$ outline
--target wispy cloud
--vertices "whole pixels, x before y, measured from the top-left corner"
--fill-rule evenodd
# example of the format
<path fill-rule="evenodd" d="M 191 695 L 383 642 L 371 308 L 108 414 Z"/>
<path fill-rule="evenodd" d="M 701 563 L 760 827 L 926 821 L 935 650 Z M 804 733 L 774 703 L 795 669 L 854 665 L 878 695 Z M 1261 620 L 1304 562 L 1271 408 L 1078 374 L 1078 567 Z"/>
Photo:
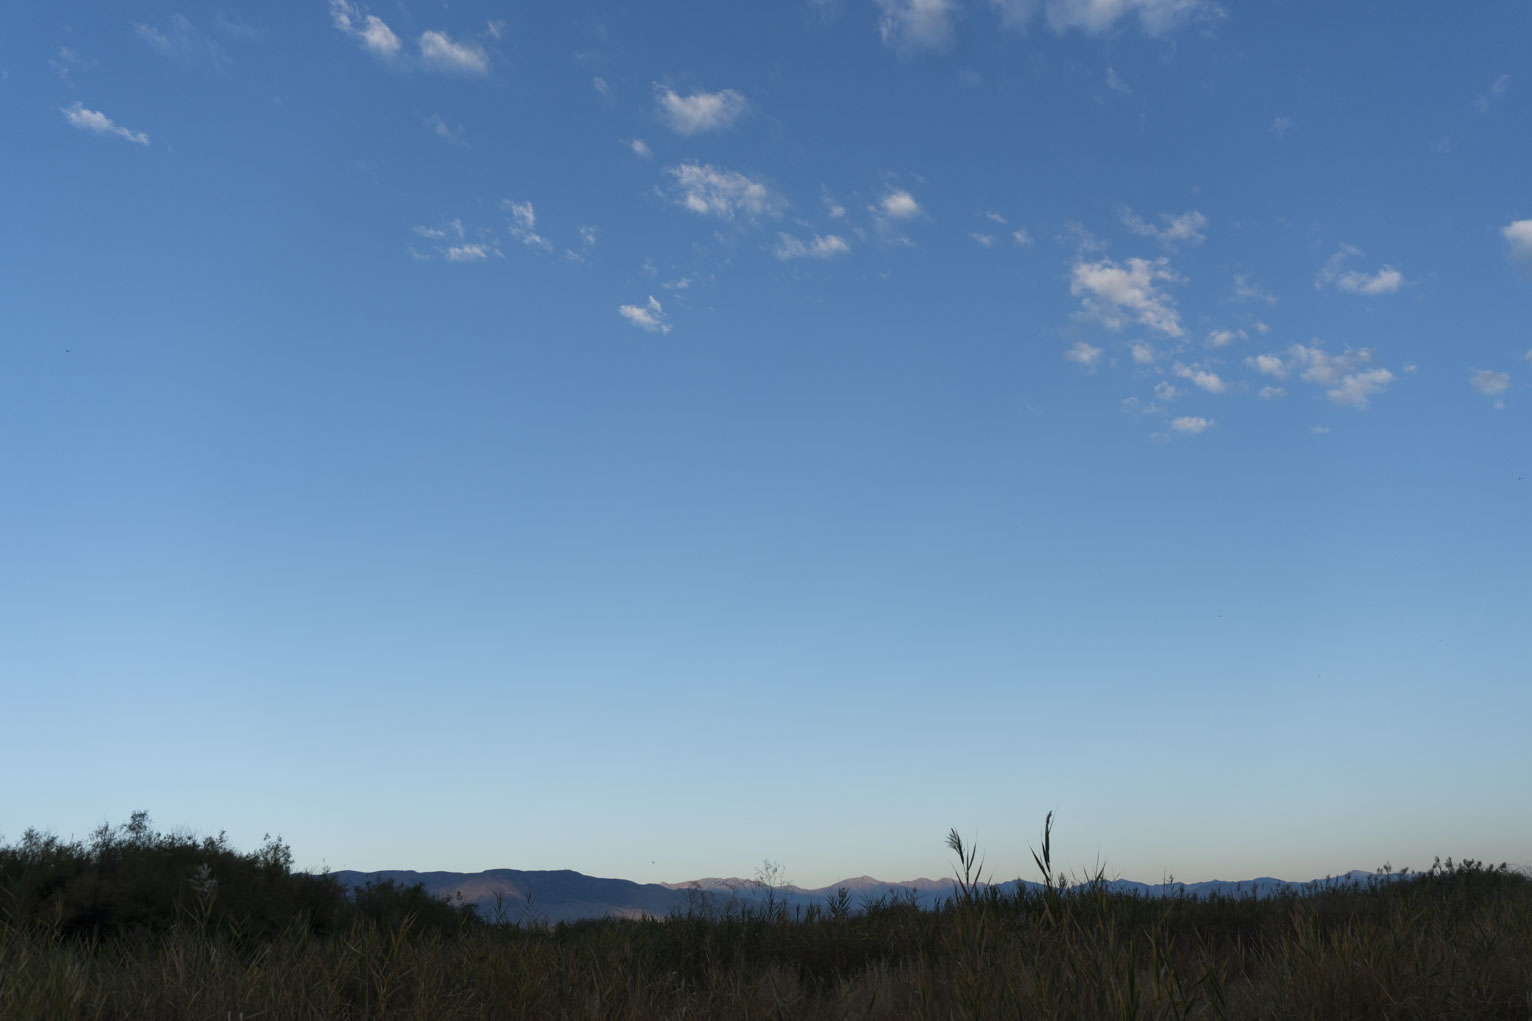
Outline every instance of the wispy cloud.
<path fill-rule="evenodd" d="M 1287 134 L 1291 131 L 1295 124 L 1294 118 L 1288 116 L 1277 116 L 1273 120 L 1270 126 L 1270 132 L 1279 139 L 1284 139 Z"/>
<path fill-rule="evenodd" d="M 1475 106 L 1479 113 L 1488 115 L 1494 101 L 1505 94 L 1510 87 L 1511 79 L 1510 74 L 1501 74 L 1488 88 L 1486 92 L 1475 97 Z"/>
<path fill-rule="evenodd" d="M 536 214 L 532 201 L 517 202 L 506 198 L 501 203 L 501 208 L 511 215 L 509 230 L 512 236 L 529 246 L 551 251 L 551 243 L 536 231 Z"/>
<path fill-rule="evenodd" d="M 1118 211 L 1122 223 L 1136 234 L 1155 238 L 1168 249 L 1173 250 L 1181 244 L 1198 245 L 1205 241 L 1203 230 L 1207 224 L 1207 219 L 1201 212 L 1195 210 L 1180 214 L 1160 214 L 1161 227 L 1139 218 L 1130 208 L 1124 207 Z"/>
<path fill-rule="evenodd" d="M 729 127 L 747 111 L 748 104 L 743 94 L 728 88 L 717 92 L 695 92 L 684 96 L 659 83 L 654 83 L 656 102 L 661 117 L 676 133 L 688 136 Z"/>
<path fill-rule="evenodd" d="M 1083 340 L 1078 340 L 1066 350 L 1064 357 L 1069 360 L 1093 370 L 1103 358 L 1103 350 Z"/>
<path fill-rule="evenodd" d="M 1231 300 L 1245 302 L 1262 302 L 1272 306 L 1278 303 L 1277 297 L 1252 280 L 1249 274 L 1235 274 L 1233 278 L 1234 284 L 1231 296 Z"/>
<path fill-rule="evenodd" d="M 461 125 L 455 130 L 450 126 L 437 114 L 432 114 L 424 119 L 424 123 L 435 135 L 443 140 L 456 143 L 461 141 L 460 134 L 462 130 Z"/>
<path fill-rule="evenodd" d="M 1100 34 L 1111 30 L 1123 19 L 1136 18 L 1140 28 L 1146 35 L 1163 36 L 1195 20 L 1214 20 L 1223 16 L 1223 9 L 1211 0 L 991 0 L 991 5 L 1000 15 L 1003 24 L 1014 29 L 1025 29 L 1040 11 L 1054 32 L 1077 30 L 1090 34 Z"/>
<path fill-rule="evenodd" d="M 1329 285 L 1342 292 L 1366 296 L 1374 296 L 1397 292 L 1405 281 L 1400 271 L 1387 264 L 1372 274 L 1344 267 L 1348 261 L 1363 254 L 1360 249 L 1344 243 L 1326 262 L 1316 278 L 1316 289 Z"/>
<path fill-rule="evenodd" d="M 205 65 L 220 69 L 227 67 L 230 61 L 227 51 L 214 39 L 197 28 L 190 19 L 178 12 L 168 19 L 168 24 L 162 27 L 144 23 L 134 23 L 135 34 L 154 49 L 163 55 L 190 66 Z"/>
<path fill-rule="evenodd" d="M 642 139 L 634 138 L 625 143 L 634 155 L 642 159 L 648 159 L 652 157 L 652 150 Z"/>
<path fill-rule="evenodd" d="M 779 233 L 778 241 L 772 252 L 779 260 L 786 261 L 794 259 L 807 258 L 827 260 L 849 253 L 851 245 L 839 235 L 816 235 L 810 240 L 806 242 L 786 233 Z"/>
<path fill-rule="evenodd" d="M 117 124 L 110 118 L 101 112 L 89 109 L 77 101 L 69 107 L 61 109 L 68 122 L 78 129 L 98 134 L 112 135 L 140 145 L 149 146 L 149 137 L 144 132 L 131 130 Z"/>
<path fill-rule="evenodd" d="M 655 333 L 668 334 L 671 328 L 661 304 L 652 294 L 644 305 L 620 305 L 617 312 L 631 324 L 648 332 Z"/>
<path fill-rule="evenodd" d="M 942 53 L 951 49 L 955 41 L 955 24 L 960 12 L 957 0 L 876 0 L 880 12 L 878 31 L 883 42 L 898 51 L 908 54 L 927 52 Z"/>
<path fill-rule="evenodd" d="M 454 41 L 444 30 L 425 31 L 419 38 L 418 43 L 422 63 L 429 68 L 449 73 L 476 75 L 486 74 L 490 67 L 490 61 L 484 49 L 476 43 Z"/>
<path fill-rule="evenodd" d="M 1108 258 L 1094 262 L 1079 260 L 1073 267 L 1071 277 L 1071 294 L 1081 298 L 1083 310 L 1111 329 L 1120 329 L 1131 320 L 1170 336 L 1179 337 L 1184 334 L 1173 298 L 1158 288 L 1155 283 L 1160 280 L 1175 282 L 1183 279 L 1172 271 L 1164 258 L 1153 260 L 1132 257 L 1124 265 Z"/>
<path fill-rule="evenodd" d="M 665 169 L 674 181 L 673 193 L 678 204 L 697 214 L 731 220 L 738 218 L 779 217 L 787 202 L 765 184 L 737 172 L 697 163 L 684 163 Z"/>
<path fill-rule="evenodd" d="M 334 27 L 343 34 L 357 42 L 366 50 L 381 58 L 392 58 L 398 54 L 402 45 L 399 38 L 386 23 L 376 16 L 366 13 L 348 0 L 330 0 L 330 11 Z"/>
<path fill-rule="evenodd" d="M 1225 394 L 1228 389 L 1228 384 L 1216 373 L 1196 365 L 1186 365 L 1178 363 L 1173 366 L 1174 373 L 1177 377 L 1185 379 L 1206 392 L 1216 394 Z"/>

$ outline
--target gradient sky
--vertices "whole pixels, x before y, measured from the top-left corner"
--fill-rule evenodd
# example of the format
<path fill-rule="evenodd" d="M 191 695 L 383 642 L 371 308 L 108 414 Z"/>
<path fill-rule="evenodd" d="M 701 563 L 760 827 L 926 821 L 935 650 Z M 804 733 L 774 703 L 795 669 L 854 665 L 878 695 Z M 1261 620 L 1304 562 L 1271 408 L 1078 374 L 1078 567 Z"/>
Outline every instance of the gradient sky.
<path fill-rule="evenodd" d="M 0 835 L 36 826 L 69 836 L 147 808 L 157 823 L 254 843 L 280 832 L 304 867 L 437 869 L 564 868 L 647 881 L 748 873 L 769 856 L 797 883 L 946 874 L 948 827 L 976 838 L 998 878 L 1033 875 L 1026 847 L 1052 809 L 1061 861 L 1143 880 L 1315 876 L 1452 855 L 1532 862 L 1532 668 L 1532 6 L 1518 0 L 1461 5 L 1180 0 L 667 0 L 633 5 L 327 0 L 209 5 L 23 0 L 0 12 L 0 601 Z"/>

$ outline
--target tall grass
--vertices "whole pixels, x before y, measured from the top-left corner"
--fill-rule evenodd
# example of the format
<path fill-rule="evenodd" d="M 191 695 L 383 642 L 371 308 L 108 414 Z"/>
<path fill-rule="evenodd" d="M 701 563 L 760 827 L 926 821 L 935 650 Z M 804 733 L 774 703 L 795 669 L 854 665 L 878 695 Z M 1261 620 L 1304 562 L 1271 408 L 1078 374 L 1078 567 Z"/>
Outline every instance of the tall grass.
<path fill-rule="evenodd" d="M 374 888 L 321 918 L 306 907 L 257 927 L 182 894 L 182 908 L 157 924 L 70 926 L 58 903 L 35 897 L 36 867 L 20 884 L 12 847 L 0 853 L 0 873 L 11 909 L 0 923 L 0 1019 L 214 1019 L 789 1018 L 820 1019 L 989 1018 L 1532 1018 L 1532 881 L 1510 869 L 1449 860 L 1408 881 L 1379 881 L 1274 898 L 1154 899 L 1112 892 L 1096 875 L 1072 886 L 1053 873 L 1048 827 L 1037 861 L 1047 883 L 1004 893 L 982 882 L 982 860 L 954 831 L 949 837 L 960 882 L 956 896 L 935 912 L 886 898 L 855 909 L 844 897 L 796 914 L 739 902 L 694 907 L 663 921 L 602 920 L 559 925 L 493 924 L 398 887 Z M 191 866 L 166 884 L 220 882 L 216 905 L 229 881 Z M 33 911 L 19 911 L 17 890 L 31 890 Z"/>

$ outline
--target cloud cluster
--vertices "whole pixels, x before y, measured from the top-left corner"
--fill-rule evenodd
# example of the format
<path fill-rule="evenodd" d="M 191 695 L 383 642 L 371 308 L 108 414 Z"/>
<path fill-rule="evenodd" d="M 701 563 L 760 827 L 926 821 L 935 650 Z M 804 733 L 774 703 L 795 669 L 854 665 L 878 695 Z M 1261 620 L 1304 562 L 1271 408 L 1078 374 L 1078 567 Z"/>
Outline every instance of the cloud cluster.
<path fill-rule="evenodd" d="M 697 214 L 731 221 L 737 217 L 755 218 L 780 216 L 787 202 L 765 184 L 737 172 L 697 163 L 684 163 L 665 169 L 673 180 L 673 193 L 678 204 Z"/>
<path fill-rule="evenodd" d="M 1109 258 L 1094 262 L 1079 259 L 1073 266 L 1071 276 L 1071 294 L 1081 298 L 1083 311 L 1113 330 L 1120 329 L 1132 320 L 1168 336 L 1179 337 L 1184 334 L 1173 298 L 1155 286 L 1157 281 L 1179 282 L 1181 278 L 1170 269 L 1166 259 L 1129 258 L 1123 265 Z"/>
<path fill-rule="evenodd" d="M 802 258 L 831 259 L 849 253 L 851 245 L 838 235 L 816 235 L 808 242 L 803 241 L 792 235 L 779 232 L 777 245 L 773 249 L 773 254 L 780 260 L 785 261 Z"/>
<path fill-rule="evenodd" d="M 101 112 L 85 108 L 81 102 L 77 101 L 69 107 L 61 109 L 68 122 L 78 129 L 98 134 L 112 135 L 140 145 L 149 146 L 149 138 L 144 132 L 134 131 L 117 124 L 110 118 Z"/>
<path fill-rule="evenodd" d="M 744 95 L 730 89 L 710 93 L 701 91 L 682 96 L 667 86 L 654 83 L 658 113 L 674 132 L 688 136 L 729 127 L 740 118 L 749 107 Z"/>
<path fill-rule="evenodd" d="M 1280 379 L 1296 374 L 1303 381 L 1325 388 L 1329 400 L 1364 410 L 1372 396 L 1381 393 L 1396 377 L 1389 369 L 1373 366 L 1373 354 L 1367 349 L 1348 350 L 1333 356 L 1316 345 L 1293 344 L 1282 354 L 1265 354 L 1246 357 L 1246 365 L 1262 374 Z"/>
<path fill-rule="evenodd" d="M 351 0 L 330 0 L 330 10 L 333 26 L 340 32 L 380 59 L 392 60 L 402 57 L 403 41 L 381 18 L 366 12 Z M 489 57 L 479 43 L 455 41 L 446 31 L 430 30 L 419 35 L 417 43 L 419 65 L 427 69 L 447 73 L 479 75 L 486 74 L 490 68 Z"/>
<path fill-rule="evenodd" d="M 1052 30 L 1059 33 L 1076 30 L 1089 34 L 1102 34 L 1112 29 L 1123 19 L 1136 18 L 1140 28 L 1148 36 L 1163 36 L 1193 20 L 1211 20 L 1223 16 L 1223 9 L 1211 0 L 990 0 L 1006 26 L 1020 30 L 1028 27 L 1040 11 Z"/>
<path fill-rule="evenodd" d="M 535 209 L 531 201 L 517 202 L 507 199 L 502 201 L 501 208 L 511 215 L 509 230 L 512 235 L 526 245 L 551 251 L 551 243 L 536 231 L 536 216 Z"/>
<path fill-rule="evenodd" d="M 1199 211 L 1194 210 L 1181 214 L 1160 214 L 1161 227 L 1140 218 L 1130 208 L 1124 207 L 1118 212 L 1122 223 L 1136 234 L 1156 238 L 1167 250 L 1173 250 L 1180 244 L 1199 245 L 1206 239 L 1203 230 L 1207 224 L 1207 218 Z"/>

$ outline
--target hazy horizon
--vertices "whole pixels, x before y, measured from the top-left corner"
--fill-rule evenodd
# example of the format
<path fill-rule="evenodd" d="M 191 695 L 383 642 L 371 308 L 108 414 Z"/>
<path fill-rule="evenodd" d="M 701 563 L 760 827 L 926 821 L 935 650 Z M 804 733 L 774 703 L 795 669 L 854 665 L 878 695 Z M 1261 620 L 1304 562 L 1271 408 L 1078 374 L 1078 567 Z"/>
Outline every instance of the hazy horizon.
<path fill-rule="evenodd" d="M 1532 53 L 1532 6 L 1501 0 L 1459 8 L 1152 0 L 815 0 L 745 5 L 314 0 L 187 7 L 24 0 L 0 16 L 0 121 L 4 127 L 0 406 L 0 671 L 7 710 L 0 837 L 34 827 L 77 837 L 135 811 L 249 848 L 280 832 L 301 868 L 562 869 L 645 882 L 740 874 L 771 858 L 799 885 L 949 874 L 948 829 L 977 843 L 995 877 L 1025 879 L 1048 811 L 1058 863 L 1144 881 L 1295 878 L 1458 857 L 1532 861 L 1532 817 L 1506 800 L 1532 772 L 1532 587 Z"/>

